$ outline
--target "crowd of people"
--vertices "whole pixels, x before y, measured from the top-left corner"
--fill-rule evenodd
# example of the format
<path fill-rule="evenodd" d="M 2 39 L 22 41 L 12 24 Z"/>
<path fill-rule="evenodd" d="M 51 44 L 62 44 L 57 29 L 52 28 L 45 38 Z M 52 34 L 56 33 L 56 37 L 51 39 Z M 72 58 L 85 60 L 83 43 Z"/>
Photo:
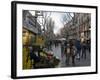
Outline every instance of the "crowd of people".
<path fill-rule="evenodd" d="M 65 62 L 66 66 L 70 65 L 70 64 L 74 66 L 76 65 L 76 60 L 80 61 L 81 59 L 81 58 L 85 60 L 86 60 L 87 56 L 87 53 L 90 53 L 90 41 L 85 40 L 82 42 L 79 40 L 72 39 L 62 44 L 61 49 L 61 53 L 65 54 L 66 61 Z M 36 48 L 33 46 L 29 48 L 29 54 L 28 56 L 31 62 L 32 69 L 41 68 L 53 68 L 59 65 L 60 61 L 60 59 L 58 58 L 56 58 L 58 57 L 53 54 L 55 53 L 48 50 L 45 48 L 36 47 Z M 55 47 L 57 47 L 56 45 Z"/>
<path fill-rule="evenodd" d="M 79 40 L 69 40 L 65 45 L 65 51 L 64 52 L 66 56 L 66 65 L 70 65 L 68 64 L 72 63 L 72 65 L 75 65 L 75 59 L 78 59 L 80 61 L 81 58 L 86 59 L 87 55 L 87 50 L 89 54 L 90 52 L 90 41 L 85 40 L 82 42 Z M 71 58 L 71 62 L 70 60 Z"/>

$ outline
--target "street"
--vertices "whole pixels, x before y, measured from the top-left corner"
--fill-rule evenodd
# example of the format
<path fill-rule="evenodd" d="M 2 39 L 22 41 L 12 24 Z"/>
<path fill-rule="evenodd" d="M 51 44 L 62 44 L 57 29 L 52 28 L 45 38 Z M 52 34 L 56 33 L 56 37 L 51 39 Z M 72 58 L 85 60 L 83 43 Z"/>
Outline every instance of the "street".
<path fill-rule="evenodd" d="M 69 65 L 66 65 L 65 59 L 66 61 L 66 57 L 67 56 L 63 55 L 59 64 L 57 67 L 77 67 L 81 66 L 79 67 L 83 66 L 81 67 L 86 66 L 90 66 L 91 64 L 91 55 L 87 50 L 86 53 L 86 59 L 85 59 L 81 57 L 79 61 L 76 56 L 75 59 L 75 65 L 73 66 L 71 62 L 71 57 L 70 60 Z M 58 50 L 59 53 L 56 54 L 61 54 L 60 51 L 61 50 Z M 60 49 L 60 48 L 59 47 L 59 49 Z M 82 53 L 81 52 L 81 54 L 82 54 Z"/>

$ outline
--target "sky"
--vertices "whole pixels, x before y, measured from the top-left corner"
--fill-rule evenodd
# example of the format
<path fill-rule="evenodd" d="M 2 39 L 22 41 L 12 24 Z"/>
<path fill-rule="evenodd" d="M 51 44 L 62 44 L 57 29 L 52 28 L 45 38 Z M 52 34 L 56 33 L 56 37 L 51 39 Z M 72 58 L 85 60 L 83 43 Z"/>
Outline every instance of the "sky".
<path fill-rule="evenodd" d="M 61 28 L 63 27 L 63 23 L 61 22 L 62 16 L 63 13 L 52 12 L 50 17 L 51 17 L 54 22 L 55 22 L 54 31 L 55 34 L 59 33 Z"/>
<path fill-rule="evenodd" d="M 50 17 L 51 17 L 54 22 L 55 22 L 54 33 L 56 34 L 60 33 L 60 29 L 64 27 L 64 23 L 62 18 L 67 17 L 67 18 L 68 22 L 71 18 L 68 17 L 68 15 L 66 15 L 67 11 L 66 13 L 58 12 L 52 12 Z M 70 13 L 71 16 L 73 16 L 73 13 Z M 65 19 L 65 21 L 66 21 L 66 20 Z"/>
<path fill-rule="evenodd" d="M 54 28 L 54 32 L 55 34 L 59 34 L 60 33 L 60 29 L 64 27 L 63 24 L 62 19 L 64 14 L 65 16 L 66 14 L 67 13 L 57 12 L 51 12 L 50 18 L 51 17 L 55 24 Z M 33 15 L 35 15 L 34 11 L 28 11 Z M 42 21 L 40 17 L 39 21 L 41 22 Z M 67 15 L 68 19 L 70 18 L 68 17 Z M 49 14 L 49 13 L 48 12 L 48 14 Z M 71 15 L 72 15 L 72 14 L 71 13 Z"/>

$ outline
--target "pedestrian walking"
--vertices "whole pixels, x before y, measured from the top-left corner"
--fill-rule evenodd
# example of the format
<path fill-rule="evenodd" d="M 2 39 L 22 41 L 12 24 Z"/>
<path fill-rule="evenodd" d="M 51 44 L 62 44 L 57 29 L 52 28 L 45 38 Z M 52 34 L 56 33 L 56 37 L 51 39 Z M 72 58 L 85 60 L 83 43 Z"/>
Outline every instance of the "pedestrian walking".
<path fill-rule="evenodd" d="M 84 57 L 85 60 L 86 58 L 86 50 L 87 48 L 86 41 L 83 41 L 82 46 L 82 59 Z"/>
<path fill-rule="evenodd" d="M 66 60 L 66 64 L 69 65 L 70 57 L 70 47 L 69 43 L 68 43 L 65 49 Z"/>
<path fill-rule="evenodd" d="M 73 67 L 75 65 L 75 61 L 76 49 L 74 40 L 71 40 L 70 43 L 70 55 Z"/>
<path fill-rule="evenodd" d="M 91 44 L 89 39 L 87 42 L 87 49 L 90 55 L 91 51 L 91 45 L 90 47 Z"/>
<path fill-rule="evenodd" d="M 79 40 L 76 40 L 75 42 L 75 46 L 77 50 L 76 52 L 77 58 L 79 61 L 80 59 L 81 48 L 81 44 Z"/>
<path fill-rule="evenodd" d="M 73 44 L 72 48 L 72 52 L 71 50 L 72 54 L 72 65 L 75 65 L 75 58 L 76 52 L 76 48 Z"/>

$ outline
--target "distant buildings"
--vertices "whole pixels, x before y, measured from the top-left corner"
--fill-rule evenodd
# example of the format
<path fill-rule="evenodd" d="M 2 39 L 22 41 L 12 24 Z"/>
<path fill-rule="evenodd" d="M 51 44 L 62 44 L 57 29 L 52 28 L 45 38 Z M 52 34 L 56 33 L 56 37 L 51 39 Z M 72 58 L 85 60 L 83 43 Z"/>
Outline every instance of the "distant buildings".
<path fill-rule="evenodd" d="M 90 40 L 91 38 L 91 31 L 90 33 L 91 25 L 91 14 L 87 13 L 74 13 L 74 18 L 73 16 L 72 20 L 67 23 L 66 23 L 65 27 L 69 30 L 67 30 L 68 32 L 67 33 L 68 39 L 80 39 L 82 41 L 86 40 Z"/>

